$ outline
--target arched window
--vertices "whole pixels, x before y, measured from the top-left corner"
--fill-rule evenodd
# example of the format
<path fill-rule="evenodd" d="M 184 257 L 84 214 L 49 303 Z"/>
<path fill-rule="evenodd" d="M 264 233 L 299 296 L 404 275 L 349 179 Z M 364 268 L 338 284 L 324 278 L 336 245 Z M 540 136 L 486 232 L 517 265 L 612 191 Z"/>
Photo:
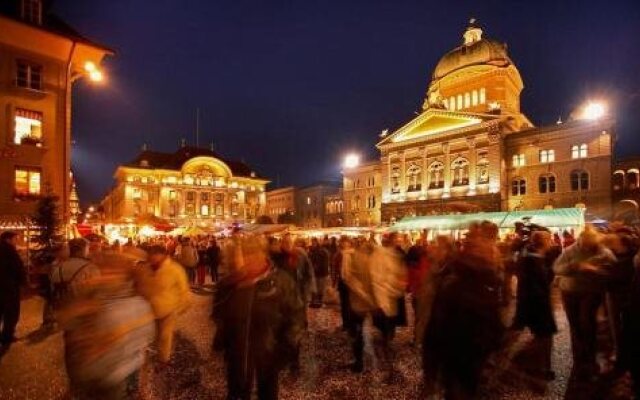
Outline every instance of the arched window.
<path fill-rule="evenodd" d="M 456 100 L 454 96 L 451 96 L 448 103 L 449 104 L 449 108 L 451 111 L 455 111 L 456 109 Z"/>
<path fill-rule="evenodd" d="M 469 94 L 468 92 L 464 94 L 464 107 L 466 108 L 470 107 L 471 103 L 470 92 Z"/>
<path fill-rule="evenodd" d="M 360 197 L 357 195 L 353 197 L 352 204 L 352 211 L 358 211 L 360 207 Z"/>
<path fill-rule="evenodd" d="M 620 170 L 618 170 L 614 172 L 613 177 L 613 190 L 617 192 L 618 192 L 622 191 L 624 186 L 625 186 L 625 175 L 624 171 Z"/>
<path fill-rule="evenodd" d="M 512 189 L 511 191 L 513 196 L 518 196 L 527 194 L 526 193 L 526 183 L 525 179 L 521 178 L 514 178 L 512 181 Z"/>
<path fill-rule="evenodd" d="M 432 163 L 429 167 L 429 189 L 440 188 L 444 187 L 444 165 L 440 162 L 437 161 Z"/>
<path fill-rule="evenodd" d="M 472 105 L 475 106 L 478 104 L 478 92 L 477 90 L 473 90 L 472 95 Z"/>
<path fill-rule="evenodd" d="M 374 195 L 373 194 L 368 197 L 368 208 L 371 209 L 375 208 L 376 206 L 376 200 Z"/>
<path fill-rule="evenodd" d="M 421 189 L 421 184 L 422 178 L 421 169 L 418 165 L 412 164 L 407 170 L 407 192 L 420 191 Z"/>
<path fill-rule="evenodd" d="M 452 186 L 460 186 L 469 184 L 469 163 L 467 159 L 460 157 L 452 162 L 451 166 L 452 178 Z"/>
<path fill-rule="evenodd" d="M 339 201 L 338 204 L 338 212 L 340 213 L 344 211 L 344 205 L 343 201 Z"/>
<path fill-rule="evenodd" d="M 627 171 L 626 178 L 626 189 L 630 191 L 634 191 L 634 190 L 638 189 L 640 183 L 639 178 L 639 171 L 636 169 L 631 169 Z"/>
<path fill-rule="evenodd" d="M 554 175 L 550 174 L 545 174 L 547 175 L 541 175 L 539 178 L 539 192 L 542 193 L 555 193 L 556 191 L 556 179 Z"/>
<path fill-rule="evenodd" d="M 485 88 L 481 88 L 479 92 L 479 103 L 481 104 L 485 104 L 486 102 L 486 90 Z"/>
<path fill-rule="evenodd" d="M 399 193 L 400 191 L 400 168 L 396 166 L 392 168 L 391 175 L 391 193 Z"/>
<path fill-rule="evenodd" d="M 589 189 L 589 175 L 587 171 L 581 170 L 575 170 L 571 172 L 570 177 L 571 191 L 584 191 Z"/>
<path fill-rule="evenodd" d="M 486 151 L 478 155 L 477 168 L 476 167 L 477 173 L 477 184 L 485 184 L 489 182 L 489 162 Z"/>

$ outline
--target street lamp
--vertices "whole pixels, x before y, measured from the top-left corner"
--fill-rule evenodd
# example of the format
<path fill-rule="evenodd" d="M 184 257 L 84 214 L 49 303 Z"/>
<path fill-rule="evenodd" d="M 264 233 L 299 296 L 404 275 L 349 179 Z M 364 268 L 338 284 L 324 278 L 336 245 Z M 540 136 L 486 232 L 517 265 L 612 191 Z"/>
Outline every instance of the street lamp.
<path fill-rule="evenodd" d="M 606 108 L 604 104 L 600 102 L 589 102 L 584 106 L 582 113 L 582 119 L 592 120 L 596 120 L 602 118 L 606 113 Z"/>
<path fill-rule="evenodd" d="M 104 76 L 103 72 L 96 67 L 95 63 L 91 62 L 92 61 L 87 61 L 84 66 L 85 71 L 88 75 L 89 79 L 94 82 L 99 82 L 103 81 L 104 77 Z"/>
<path fill-rule="evenodd" d="M 351 153 L 346 156 L 344 160 L 344 167 L 347 169 L 351 169 L 357 167 L 360 163 L 360 156 L 354 153 Z"/>

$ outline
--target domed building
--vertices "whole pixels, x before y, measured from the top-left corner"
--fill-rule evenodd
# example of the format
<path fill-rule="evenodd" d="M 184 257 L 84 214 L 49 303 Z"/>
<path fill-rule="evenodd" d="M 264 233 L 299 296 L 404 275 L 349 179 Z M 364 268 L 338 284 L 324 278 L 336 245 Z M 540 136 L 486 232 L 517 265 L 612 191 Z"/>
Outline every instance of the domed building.
<path fill-rule="evenodd" d="M 473 18 L 463 33 L 461 44 L 447 53 L 437 62 L 429 83 L 421 114 L 394 131 L 383 133 L 377 147 L 380 152 L 380 197 L 376 203 L 383 223 L 390 223 L 406 216 L 486 211 L 526 210 L 573 207 L 581 207 L 598 216 L 608 216 L 611 211 L 611 170 L 615 121 L 605 113 L 580 113 L 567 122 L 537 128 L 522 111 L 520 97 L 524 87 L 523 79 L 508 52 L 507 45 L 487 37 Z M 357 210 L 361 208 L 349 194 L 355 182 L 366 179 L 364 169 L 355 168 L 344 172 L 345 210 Z M 353 221 L 346 215 L 347 224 Z"/>
<path fill-rule="evenodd" d="M 225 159 L 211 149 L 189 146 L 183 141 L 182 145 L 176 152 L 168 153 L 149 150 L 146 145 L 134 160 L 118 167 L 114 175 L 115 185 L 101 203 L 107 222 L 118 223 L 134 222 L 140 220 L 165 220 L 176 226 L 192 226 L 211 227 L 225 223 L 240 222 L 253 222 L 256 218 L 265 213 L 266 198 L 265 187 L 269 180 L 257 174 L 253 169 L 243 162 Z"/>

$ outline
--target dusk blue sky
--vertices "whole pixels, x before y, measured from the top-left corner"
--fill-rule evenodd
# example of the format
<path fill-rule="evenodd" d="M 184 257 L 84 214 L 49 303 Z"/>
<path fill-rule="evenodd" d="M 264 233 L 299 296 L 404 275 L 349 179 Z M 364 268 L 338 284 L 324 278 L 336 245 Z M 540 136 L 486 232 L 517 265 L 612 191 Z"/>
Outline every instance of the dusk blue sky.
<path fill-rule="evenodd" d="M 339 176 L 341 159 L 349 151 L 360 152 L 366 159 L 378 156 L 374 146 L 382 129 L 399 127 L 419 110 L 434 66 L 443 54 L 459 44 L 469 17 L 476 17 L 488 37 L 506 42 L 525 83 L 521 108 L 537 126 L 553 123 L 589 98 L 609 98 L 620 119 L 618 154 L 640 154 L 639 124 L 640 60 L 640 1 L 389 1 L 360 1 L 128 0 L 56 0 L 54 10 L 83 34 L 116 50 L 116 55 L 105 62 L 107 83 L 98 87 L 82 81 L 74 90 L 73 136 L 76 141 L 73 156 L 82 202 L 98 201 L 112 184 L 112 175 L 117 165 L 132 159 L 145 141 L 153 150 L 174 151 L 181 137 L 195 143 L 195 108 L 200 108 L 200 144 L 207 145 L 211 140 L 223 156 L 243 160 L 280 185 L 301 185 Z"/>

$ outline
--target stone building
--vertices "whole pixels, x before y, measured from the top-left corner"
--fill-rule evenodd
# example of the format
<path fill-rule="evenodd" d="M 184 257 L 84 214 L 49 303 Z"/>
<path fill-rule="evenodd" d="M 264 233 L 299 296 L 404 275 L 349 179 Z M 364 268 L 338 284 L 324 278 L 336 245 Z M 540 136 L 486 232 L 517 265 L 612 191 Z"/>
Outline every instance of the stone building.
<path fill-rule="evenodd" d="M 336 193 L 327 195 L 324 198 L 325 213 L 325 217 L 323 225 L 325 227 L 339 227 L 346 226 L 345 219 L 344 196 L 343 190 L 341 187 Z"/>
<path fill-rule="evenodd" d="M 614 168 L 612 186 L 614 206 L 614 214 L 616 219 L 625 220 L 628 222 L 637 222 L 640 202 L 640 157 L 633 157 L 622 159 L 617 161 Z"/>
<path fill-rule="evenodd" d="M 375 226 L 381 223 L 380 207 L 382 198 L 381 169 L 381 164 L 377 161 L 373 161 L 358 165 L 352 168 L 346 168 L 343 172 L 343 196 L 345 205 L 345 209 L 344 213 L 346 226 Z"/>
<path fill-rule="evenodd" d="M 380 152 L 379 178 L 370 192 L 381 191 L 381 202 L 372 206 L 371 215 L 379 211 L 382 223 L 390 223 L 406 216 L 463 212 L 570 207 L 585 207 L 597 215 L 608 216 L 611 209 L 611 180 L 612 150 L 615 132 L 615 121 L 608 117 L 600 104 L 592 103 L 575 112 L 568 122 L 545 127 L 536 128 L 520 108 L 520 95 L 524 85 L 518 70 L 508 54 L 506 45 L 484 37 L 482 29 L 472 20 L 463 35 L 463 43 L 442 57 L 435 67 L 421 113 L 395 131 L 382 135 L 377 147 Z M 363 197 L 359 194 L 350 172 L 345 174 L 344 187 L 348 224 L 362 224 Z"/>
<path fill-rule="evenodd" d="M 266 193 L 266 215 L 270 217 L 274 223 L 283 223 L 294 222 L 296 217 L 296 188 L 292 186 L 271 190 Z"/>
<path fill-rule="evenodd" d="M 107 222 L 132 222 L 141 217 L 152 216 L 162 218 L 179 226 L 199 226 L 208 227 L 235 222 L 251 222 L 266 212 L 266 201 L 265 186 L 270 181 L 260 176 L 250 167 L 244 163 L 225 159 L 210 149 L 188 146 L 183 142 L 183 146 L 173 153 L 151 151 L 145 148 L 132 162 L 119 166 L 114 175 L 116 182 L 114 187 L 106 196 L 101 203 Z"/>
<path fill-rule="evenodd" d="M 39 197 L 49 191 L 60 199 L 60 213 L 65 224 L 69 222 L 72 184 L 70 177 L 72 86 L 79 78 L 88 77 L 94 81 L 100 81 L 103 77 L 99 66 L 105 56 L 112 54 L 111 50 L 84 37 L 56 16 L 49 12 L 50 1 L 32 0 L 5 0 L 0 3 L 0 109 L 3 117 L 0 126 L 0 220 L 0 227 L 16 229 L 22 227 L 29 216 L 33 214 Z"/>
<path fill-rule="evenodd" d="M 297 225 L 304 228 L 321 228 L 326 226 L 326 211 L 325 198 L 330 195 L 339 193 L 340 184 L 333 182 L 320 182 L 315 184 L 297 189 L 295 198 L 296 200 L 296 209 Z"/>

